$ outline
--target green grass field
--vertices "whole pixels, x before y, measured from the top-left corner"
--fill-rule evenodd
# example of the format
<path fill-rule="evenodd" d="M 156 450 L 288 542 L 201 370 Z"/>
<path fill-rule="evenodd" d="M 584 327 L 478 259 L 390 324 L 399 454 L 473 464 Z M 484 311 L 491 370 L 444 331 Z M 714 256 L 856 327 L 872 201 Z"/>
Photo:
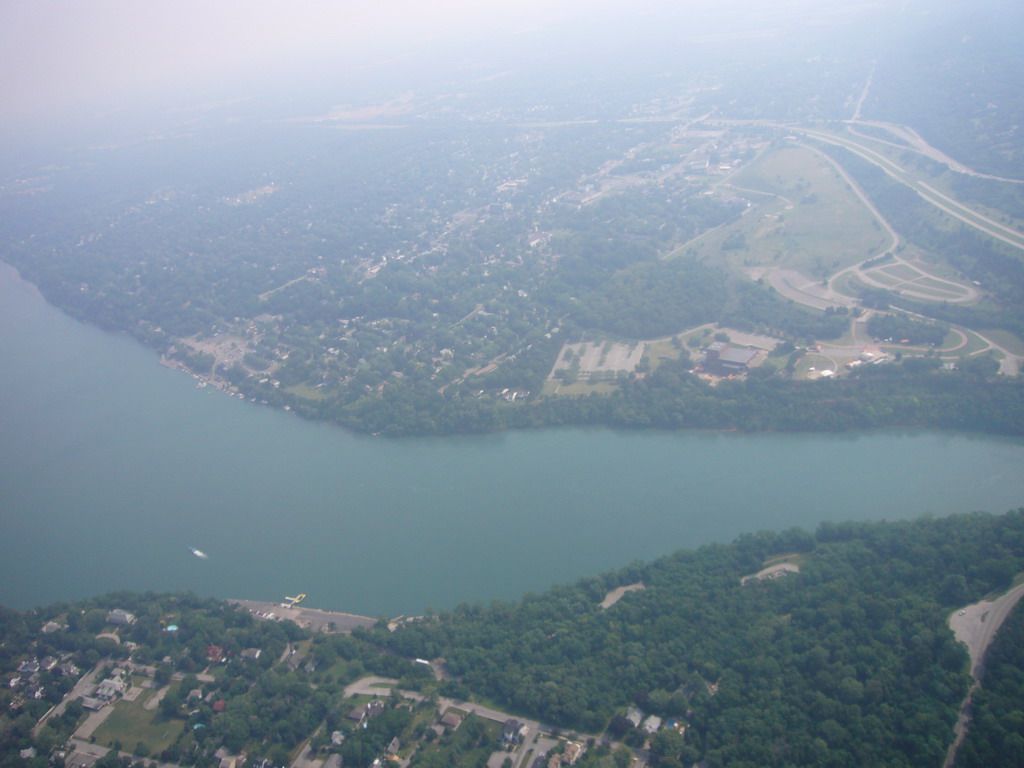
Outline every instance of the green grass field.
<path fill-rule="evenodd" d="M 291 386 L 285 388 L 285 391 L 295 396 L 310 400 L 321 400 L 326 398 L 327 394 L 322 390 L 311 387 L 304 383 Z"/>
<path fill-rule="evenodd" d="M 871 274 L 876 277 L 882 273 L 900 280 L 912 280 L 921 276 L 920 272 L 909 265 L 898 263 L 880 267 Z"/>
<path fill-rule="evenodd" d="M 120 741 L 123 750 L 132 751 L 139 742 L 145 744 L 154 755 L 163 751 L 175 741 L 185 727 L 185 720 L 169 719 L 161 713 L 159 709 L 147 710 L 143 706 L 156 691 L 148 691 L 133 702 L 121 700 L 113 705 L 113 710 L 94 733 L 96 743 L 105 746 L 110 746 L 116 741 Z"/>
<path fill-rule="evenodd" d="M 700 254 L 713 254 L 733 269 L 761 265 L 777 265 L 813 276 L 823 277 L 878 254 L 890 243 L 885 231 L 828 161 L 810 149 L 798 146 L 788 146 L 768 151 L 749 167 L 733 176 L 723 188 L 732 187 L 736 194 L 747 197 L 755 205 L 740 221 L 711 234 L 694 246 Z M 729 249 L 729 239 L 737 240 L 737 230 L 742 236 L 745 246 Z M 744 190 L 755 190 L 761 194 L 748 194 Z"/>
<path fill-rule="evenodd" d="M 947 297 L 958 297 L 963 294 L 950 285 L 930 276 L 917 278 L 913 283 L 914 290 L 926 290 Z"/>
<path fill-rule="evenodd" d="M 964 328 L 961 328 L 967 336 L 968 341 L 964 348 L 956 350 L 955 354 L 964 357 L 968 356 L 981 351 L 987 348 L 989 345 L 976 334 Z"/>
<path fill-rule="evenodd" d="M 883 270 L 877 269 L 875 270 L 869 270 L 867 274 L 869 278 L 888 287 L 893 287 L 900 283 L 904 282 L 904 279 L 893 276 Z"/>
<path fill-rule="evenodd" d="M 651 371 L 655 371 L 664 359 L 677 360 L 683 352 L 679 349 L 670 341 L 659 341 L 650 343 L 646 347 L 644 355 L 644 359 L 647 363 Z"/>
<path fill-rule="evenodd" d="M 1018 355 L 1024 355 L 1024 342 L 1014 334 L 1008 331 L 998 329 L 996 330 L 985 330 L 981 331 L 984 335 L 1003 347 L 1013 354 Z"/>

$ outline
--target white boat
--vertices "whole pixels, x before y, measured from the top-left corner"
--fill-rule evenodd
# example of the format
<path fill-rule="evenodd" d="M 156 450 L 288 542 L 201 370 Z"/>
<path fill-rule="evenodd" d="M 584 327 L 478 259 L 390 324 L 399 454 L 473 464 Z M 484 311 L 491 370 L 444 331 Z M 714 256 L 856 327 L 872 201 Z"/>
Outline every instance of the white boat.
<path fill-rule="evenodd" d="M 194 547 L 189 547 L 189 549 L 193 555 L 202 559 L 208 559 L 208 555 L 202 551 Z"/>

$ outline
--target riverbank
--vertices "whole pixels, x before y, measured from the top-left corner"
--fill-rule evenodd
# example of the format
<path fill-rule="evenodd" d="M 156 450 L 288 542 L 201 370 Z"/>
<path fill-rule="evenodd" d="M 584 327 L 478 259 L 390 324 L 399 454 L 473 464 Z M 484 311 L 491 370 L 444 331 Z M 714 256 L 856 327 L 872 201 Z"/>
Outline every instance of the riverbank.
<path fill-rule="evenodd" d="M 338 632 L 343 633 L 350 632 L 357 627 L 372 627 L 377 623 L 377 619 L 350 613 L 325 611 L 320 609 L 286 605 L 282 603 L 233 599 L 228 599 L 229 603 L 243 607 L 258 618 L 266 620 L 289 620 L 304 628 L 315 632 L 334 633 Z"/>

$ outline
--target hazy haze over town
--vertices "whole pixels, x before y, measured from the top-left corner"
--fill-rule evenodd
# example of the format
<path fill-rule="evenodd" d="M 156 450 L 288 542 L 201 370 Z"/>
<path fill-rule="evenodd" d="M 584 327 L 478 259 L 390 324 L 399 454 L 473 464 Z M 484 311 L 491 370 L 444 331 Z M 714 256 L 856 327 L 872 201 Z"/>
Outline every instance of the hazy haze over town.
<path fill-rule="evenodd" d="M 67 115 L 69 109 L 119 108 L 166 91 L 194 89 L 196 93 L 243 96 L 266 90 L 268 83 L 285 88 L 293 78 L 358 78 L 361 66 L 422 51 L 426 47 L 486 41 L 531 53 L 536 40 L 596 53 L 610 42 L 633 47 L 639 37 L 655 47 L 680 46 L 712 36 L 720 52 L 742 48 L 749 37 L 768 38 L 796 29 L 852 20 L 872 12 L 900 13 L 901 4 L 791 1 L 767 4 L 753 0 L 665 2 L 642 0 L 633 3 L 569 0 L 480 3 L 452 0 L 423 3 L 406 0 L 388 0 L 372 4 L 318 0 L 291 4 L 229 0 L 215 3 L 112 0 L 78 3 L 56 0 L 8 0 L 1 12 L 5 21 L 0 29 L 0 61 L 8 75 L 0 89 L 0 107 L 8 118 Z M 614 60 L 618 50 L 613 46 L 606 54 Z"/>

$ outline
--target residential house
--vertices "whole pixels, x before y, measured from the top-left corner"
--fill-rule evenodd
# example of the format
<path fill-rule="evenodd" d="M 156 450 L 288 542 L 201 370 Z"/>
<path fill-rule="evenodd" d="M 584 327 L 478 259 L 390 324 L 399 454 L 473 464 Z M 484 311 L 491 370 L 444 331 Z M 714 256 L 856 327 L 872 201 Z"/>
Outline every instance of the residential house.
<path fill-rule="evenodd" d="M 127 685 L 121 677 L 116 675 L 101 682 L 96 688 L 93 694 L 93 697 L 102 701 L 108 702 L 121 695 L 127 690 Z"/>
<path fill-rule="evenodd" d="M 575 742 L 569 742 L 567 745 L 563 754 L 563 762 L 569 765 L 574 765 L 582 755 L 584 751 L 584 748 L 582 744 Z"/>
<path fill-rule="evenodd" d="M 662 722 L 660 717 L 653 715 L 649 715 L 642 725 L 643 730 L 650 734 L 656 733 L 661 727 Z"/>
<path fill-rule="evenodd" d="M 117 626 L 128 626 L 136 622 L 136 618 L 133 614 L 122 609 L 115 609 L 107 613 L 106 620 L 107 623 Z"/>
<path fill-rule="evenodd" d="M 381 714 L 384 710 L 384 702 L 378 699 L 374 700 L 364 705 L 359 706 L 350 711 L 346 717 L 360 726 L 368 720 Z"/>
<path fill-rule="evenodd" d="M 441 724 L 452 731 L 457 730 L 459 726 L 460 726 L 464 716 L 450 709 L 445 712 L 441 718 Z"/>
<path fill-rule="evenodd" d="M 107 703 L 106 701 L 90 696 L 81 696 L 80 701 L 84 708 L 95 711 L 102 709 Z"/>
<path fill-rule="evenodd" d="M 527 726 L 514 719 L 510 719 L 504 722 L 501 738 L 502 742 L 506 744 L 516 744 L 520 743 L 528 731 Z"/>

